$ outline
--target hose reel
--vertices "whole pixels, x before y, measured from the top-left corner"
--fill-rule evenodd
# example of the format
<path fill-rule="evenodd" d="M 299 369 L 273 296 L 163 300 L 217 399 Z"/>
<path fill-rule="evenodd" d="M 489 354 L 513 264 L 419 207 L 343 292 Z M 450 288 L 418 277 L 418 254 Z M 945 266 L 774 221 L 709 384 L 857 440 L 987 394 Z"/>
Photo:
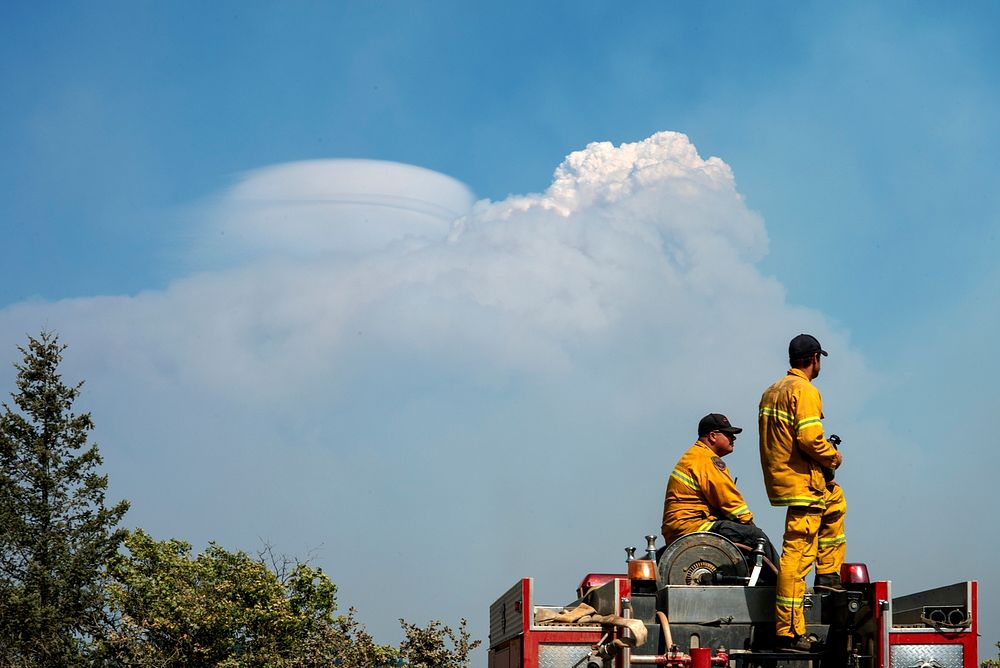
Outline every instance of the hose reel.
<path fill-rule="evenodd" d="M 712 584 L 745 582 L 749 574 L 748 565 L 741 551 L 729 540 L 719 535 L 706 532 L 696 532 L 680 537 L 668 546 L 661 554 L 657 566 L 657 588 L 669 585 L 707 585 Z"/>

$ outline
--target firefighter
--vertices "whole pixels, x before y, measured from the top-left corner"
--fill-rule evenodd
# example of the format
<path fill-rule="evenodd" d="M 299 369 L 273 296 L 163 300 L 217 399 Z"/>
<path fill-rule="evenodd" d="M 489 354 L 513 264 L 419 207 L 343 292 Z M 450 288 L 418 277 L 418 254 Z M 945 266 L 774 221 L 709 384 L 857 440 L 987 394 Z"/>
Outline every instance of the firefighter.
<path fill-rule="evenodd" d="M 732 426 L 726 415 L 711 413 L 700 420 L 698 427 L 698 439 L 678 461 L 669 478 L 666 490 L 661 530 L 667 546 L 682 535 L 700 531 L 715 533 L 752 550 L 762 537 L 765 541 L 765 555 L 776 568 L 778 559 L 775 550 L 763 531 L 754 525 L 753 516 L 722 458 L 733 452 L 737 434 L 742 432 L 741 428 Z"/>
<path fill-rule="evenodd" d="M 841 488 L 832 478 L 832 471 L 842 464 L 842 456 L 824 436 L 822 401 L 819 391 L 811 382 L 820 374 L 822 357 L 828 356 L 816 338 L 807 334 L 800 334 L 789 342 L 789 371 L 764 392 L 759 405 L 759 439 L 761 463 L 767 493 L 772 506 L 786 507 L 786 519 L 776 593 L 776 632 L 778 650 L 810 652 L 815 649 L 815 638 L 806 634 L 803 606 L 806 589 L 805 578 L 816 563 L 815 590 L 841 591 L 840 572 L 846 549 L 844 526 L 846 504 Z"/>

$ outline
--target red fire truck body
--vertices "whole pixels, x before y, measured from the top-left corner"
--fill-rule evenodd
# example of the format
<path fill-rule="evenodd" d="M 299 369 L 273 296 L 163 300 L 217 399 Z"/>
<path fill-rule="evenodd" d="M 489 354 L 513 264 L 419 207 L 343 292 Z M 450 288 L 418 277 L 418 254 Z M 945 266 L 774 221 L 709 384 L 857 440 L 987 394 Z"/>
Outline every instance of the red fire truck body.
<path fill-rule="evenodd" d="M 685 548 L 660 555 L 654 580 L 630 567 L 632 574 L 592 574 L 584 578 L 575 601 L 565 606 L 543 606 L 535 602 L 532 578 L 524 578 L 497 599 L 490 608 L 489 668 L 633 668 L 646 665 L 700 668 L 711 666 L 798 668 L 821 666 L 825 668 L 978 668 L 978 587 L 973 580 L 894 598 L 890 581 L 867 582 L 867 568 L 858 564 L 844 564 L 844 591 L 808 592 L 804 612 L 808 629 L 821 641 L 811 655 L 774 651 L 774 584 L 760 584 L 746 555 L 719 536 L 695 533 L 681 539 Z M 641 645 L 624 627 L 585 619 L 580 623 L 539 622 L 540 611 L 571 610 L 582 604 L 590 605 L 596 617 L 641 620 L 647 632 Z"/>

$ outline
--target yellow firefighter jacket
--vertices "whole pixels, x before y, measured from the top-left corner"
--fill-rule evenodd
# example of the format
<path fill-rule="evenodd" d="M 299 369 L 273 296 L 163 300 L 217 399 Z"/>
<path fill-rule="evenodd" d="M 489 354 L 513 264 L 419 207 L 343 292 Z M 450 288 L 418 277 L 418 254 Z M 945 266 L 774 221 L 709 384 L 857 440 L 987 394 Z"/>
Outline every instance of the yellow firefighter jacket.
<path fill-rule="evenodd" d="M 826 484 L 821 467 L 833 468 L 836 460 L 836 450 L 824 437 L 822 421 L 823 415 L 821 394 L 800 369 L 791 368 L 785 377 L 779 380 L 766 390 L 762 396 L 759 408 L 759 431 L 760 455 L 766 490 L 771 504 L 775 506 L 800 506 L 825 508 L 824 491 Z"/>
<path fill-rule="evenodd" d="M 667 545 L 683 535 L 694 532 L 706 530 L 719 519 L 726 519 L 746 524 L 751 522 L 753 517 L 721 457 L 717 456 L 709 446 L 697 440 L 678 461 L 670 476 L 666 490 L 661 531 Z"/>

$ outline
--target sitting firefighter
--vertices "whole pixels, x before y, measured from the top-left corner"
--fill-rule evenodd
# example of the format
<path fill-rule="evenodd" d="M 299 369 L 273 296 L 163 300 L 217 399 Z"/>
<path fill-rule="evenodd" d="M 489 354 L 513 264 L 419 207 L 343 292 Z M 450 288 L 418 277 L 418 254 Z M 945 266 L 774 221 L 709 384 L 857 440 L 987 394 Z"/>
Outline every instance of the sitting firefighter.
<path fill-rule="evenodd" d="M 670 476 L 666 490 L 661 530 L 667 546 L 685 534 L 705 531 L 721 535 L 734 543 L 745 552 L 753 549 L 761 538 L 765 539 L 764 552 L 773 569 L 779 563 L 775 549 L 763 531 L 754 525 L 753 516 L 736 486 L 722 458 L 733 452 L 736 437 L 743 429 L 732 426 L 726 415 L 711 413 L 700 420 L 698 427 L 698 439 L 677 462 Z"/>

